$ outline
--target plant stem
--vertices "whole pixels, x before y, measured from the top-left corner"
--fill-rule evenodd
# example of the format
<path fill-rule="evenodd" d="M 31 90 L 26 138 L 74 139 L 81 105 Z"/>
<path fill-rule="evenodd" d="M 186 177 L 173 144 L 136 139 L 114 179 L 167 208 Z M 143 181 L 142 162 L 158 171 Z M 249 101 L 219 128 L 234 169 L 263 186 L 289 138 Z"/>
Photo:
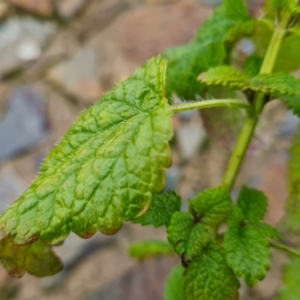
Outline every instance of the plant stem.
<path fill-rule="evenodd" d="M 222 187 L 229 191 L 231 190 L 241 166 L 243 160 L 245 156 L 246 152 L 251 140 L 259 118 L 265 103 L 265 94 L 260 93 L 256 93 L 253 104 L 254 109 L 255 113 L 249 114 L 245 121 L 245 122 L 237 140 L 237 142 L 230 159 L 226 170 L 223 178 Z M 271 73 L 275 65 L 276 59 L 278 55 L 279 49 L 286 32 L 291 17 L 288 13 L 288 15 L 284 15 L 282 20 L 277 26 L 274 32 L 269 45 L 259 74 L 267 74 Z"/>
<path fill-rule="evenodd" d="M 216 107 L 235 107 L 247 109 L 252 108 L 248 104 L 243 102 L 239 100 L 225 99 L 215 99 L 211 100 L 207 100 L 189 103 L 187 103 L 176 105 L 171 106 L 172 111 L 176 113 L 176 112 L 189 111 L 187 110 L 202 109 Z"/>
<path fill-rule="evenodd" d="M 273 241 L 269 241 L 270 246 L 277 249 L 281 250 L 287 253 L 297 257 L 300 258 L 300 253 L 294 249 L 287 246 L 283 244 L 277 243 Z"/>

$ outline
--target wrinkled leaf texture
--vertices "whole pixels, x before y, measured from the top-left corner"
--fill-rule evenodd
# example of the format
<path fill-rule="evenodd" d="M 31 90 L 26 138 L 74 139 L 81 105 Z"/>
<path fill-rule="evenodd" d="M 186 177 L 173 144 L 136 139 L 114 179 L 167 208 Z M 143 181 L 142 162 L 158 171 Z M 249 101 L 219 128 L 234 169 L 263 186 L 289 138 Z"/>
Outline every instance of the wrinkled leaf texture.
<path fill-rule="evenodd" d="M 8 210 L 0 218 L 1 241 L 0 246 L 0 259 L 5 259 L 3 245 L 8 237 L 15 252 L 21 251 L 22 245 L 29 245 L 38 240 L 41 243 L 53 245 L 64 240 L 71 231 L 84 238 L 92 237 L 98 229 L 105 234 L 115 234 L 122 226 L 124 221 L 134 219 L 144 214 L 150 205 L 153 194 L 162 192 L 165 185 L 165 168 L 171 164 L 170 151 L 168 143 L 173 134 L 171 119 L 172 113 L 164 95 L 166 62 L 159 57 L 151 60 L 143 67 L 138 70 L 127 80 L 117 86 L 94 105 L 81 115 L 62 140 L 49 154 L 42 166 L 40 174 L 32 184 Z M 17 261 L 15 268 L 22 268 Z"/>

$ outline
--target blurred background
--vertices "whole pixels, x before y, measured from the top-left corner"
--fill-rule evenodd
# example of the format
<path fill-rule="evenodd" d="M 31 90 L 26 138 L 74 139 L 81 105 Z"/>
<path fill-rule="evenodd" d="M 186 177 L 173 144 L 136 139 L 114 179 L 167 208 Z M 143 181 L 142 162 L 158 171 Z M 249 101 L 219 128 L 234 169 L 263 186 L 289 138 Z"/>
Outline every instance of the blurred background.
<path fill-rule="evenodd" d="M 201 25 L 220 1 L 213 0 L 29 0 L 0 0 L 0 213 L 25 190 L 37 174 L 41 163 L 49 150 L 62 137 L 81 111 L 99 99 L 103 93 L 119 82 L 127 78 L 134 70 L 148 59 L 170 47 L 186 43 L 192 39 Z M 39 279 L 26 275 L 21 279 L 13 279 L 0 267 L 0 299 L 31 300 L 58 300 L 62 299 L 81 300 L 163 300 L 163 288 L 165 277 L 173 266 L 180 262 L 176 257 L 154 259 L 141 263 L 130 258 L 127 253 L 128 246 L 131 242 L 149 238 L 165 238 L 164 228 L 157 230 L 126 224 L 116 236 L 107 237 L 99 233 L 89 240 L 83 240 L 72 234 L 62 246 L 54 248 L 65 264 L 64 270 L 55 276 Z M 167 171 L 167 188 L 179 192 L 185 201 L 205 188 L 215 186 L 219 184 L 239 126 L 241 116 L 228 108 L 222 110 L 206 111 L 200 115 L 195 111 L 178 114 L 174 117 L 175 137 L 172 143 L 173 166 Z M 288 112 L 281 103 L 274 101 L 266 107 L 232 195 L 237 193 L 241 185 L 245 184 L 262 189 L 270 199 L 270 205 L 266 220 L 273 225 L 278 224 L 284 215 L 284 204 L 287 196 L 286 187 L 286 164 L 288 157 L 288 149 L 299 122 L 297 118 Z M 241 286 L 241 300 L 274 300 L 282 284 L 282 269 L 288 260 L 285 255 L 274 251 L 271 270 L 265 280 L 252 289 Z M 259 15 L 262 1 L 248 1 L 252 15 Z M 243 40 L 237 47 L 237 55 L 245 55 L 251 46 Z"/>

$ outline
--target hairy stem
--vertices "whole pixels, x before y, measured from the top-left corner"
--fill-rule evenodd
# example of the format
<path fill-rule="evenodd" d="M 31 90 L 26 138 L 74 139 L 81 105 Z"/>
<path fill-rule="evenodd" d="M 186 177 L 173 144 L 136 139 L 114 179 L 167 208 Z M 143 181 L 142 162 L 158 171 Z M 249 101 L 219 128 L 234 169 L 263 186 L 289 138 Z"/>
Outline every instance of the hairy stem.
<path fill-rule="evenodd" d="M 238 137 L 236 145 L 231 156 L 224 175 L 222 185 L 226 190 L 230 191 L 234 183 L 251 140 L 259 118 L 265 103 L 265 95 L 261 93 L 256 93 L 253 104 L 254 109 L 255 113 L 249 114 Z M 279 50 L 281 44 L 287 30 L 288 25 L 290 20 L 290 15 L 285 15 L 282 20 L 277 26 L 274 32 L 267 50 L 262 66 L 260 70 L 260 74 L 267 74 L 271 73 L 274 67 Z"/>
<path fill-rule="evenodd" d="M 272 241 L 269 242 L 269 243 L 271 247 L 272 247 L 285 252 L 289 254 L 297 257 L 300 258 L 300 253 L 294 249 L 287 246 L 283 244 Z"/>
<path fill-rule="evenodd" d="M 205 100 L 196 102 L 192 102 L 176 105 L 171 106 L 172 111 L 176 113 L 176 112 L 189 111 L 187 110 L 201 109 L 217 107 L 235 107 L 240 108 L 249 109 L 252 107 L 247 104 L 239 100 L 225 99 L 214 99 L 212 100 Z"/>

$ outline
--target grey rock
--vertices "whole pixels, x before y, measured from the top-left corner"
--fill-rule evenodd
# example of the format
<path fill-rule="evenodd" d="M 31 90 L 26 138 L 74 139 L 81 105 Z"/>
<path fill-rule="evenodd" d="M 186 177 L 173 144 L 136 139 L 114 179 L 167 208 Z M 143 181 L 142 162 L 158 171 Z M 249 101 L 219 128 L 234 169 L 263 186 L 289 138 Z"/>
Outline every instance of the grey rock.
<path fill-rule="evenodd" d="M 5 74 L 21 67 L 28 62 L 38 58 L 40 55 L 43 47 L 51 36 L 55 33 L 55 25 L 50 22 L 43 22 L 27 17 L 22 18 L 11 18 L 0 26 L 0 51 L 1 55 L 0 74 L 0 80 Z"/>
<path fill-rule="evenodd" d="M 206 133 L 201 123 L 194 123 L 188 124 L 182 123 L 176 131 L 176 136 L 178 143 L 179 149 L 184 160 L 189 160 L 193 158 L 194 156 L 198 151 L 205 140 L 206 138 Z"/>
<path fill-rule="evenodd" d="M 33 147 L 45 138 L 48 132 L 47 127 L 47 123 L 45 115 L 45 102 L 44 97 L 30 86 L 25 86 L 18 89 L 12 96 L 9 103 L 7 111 L 3 119 L 0 123 L 0 162 L 1 162 L 18 154 L 28 150 Z"/>
<path fill-rule="evenodd" d="M 0 174 L 0 214 L 2 214 L 13 201 L 25 190 L 26 186 L 26 185 L 23 181 L 11 168 L 6 167 L 4 168 L 3 168 Z"/>
<path fill-rule="evenodd" d="M 278 136 L 282 138 L 294 136 L 297 132 L 299 125 L 300 121 L 299 117 L 295 115 L 290 111 L 288 111 L 281 124 L 278 130 Z"/>
<path fill-rule="evenodd" d="M 55 66 L 49 71 L 47 79 L 53 84 L 58 86 L 63 89 L 68 93 L 77 98 L 86 100 L 91 102 L 96 100 L 100 97 L 101 91 L 99 81 L 100 81 L 98 71 L 100 62 L 93 47 L 86 47 L 78 52 L 78 53 L 69 60 L 64 61 L 59 64 Z"/>
<path fill-rule="evenodd" d="M 116 242 L 116 238 L 98 233 L 91 238 L 87 240 L 80 238 L 75 234 L 71 232 L 69 236 L 61 246 L 55 247 L 55 252 L 62 260 L 64 265 L 64 269 L 59 273 L 49 277 L 42 279 L 42 287 L 47 290 L 49 290 L 62 285 L 64 281 L 72 272 L 76 267 L 92 254 L 100 249 L 111 245 Z"/>
<path fill-rule="evenodd" d="M 175 190 L 176 188 L 176 186 L 181 176 L 181 172 L 180 168 L 176 167 L 177 166 L 172 166 L 172 167 L 166 170 L 167 179 L 166 186 L 164 191 L 166 192 L 170 190 Z"/>

